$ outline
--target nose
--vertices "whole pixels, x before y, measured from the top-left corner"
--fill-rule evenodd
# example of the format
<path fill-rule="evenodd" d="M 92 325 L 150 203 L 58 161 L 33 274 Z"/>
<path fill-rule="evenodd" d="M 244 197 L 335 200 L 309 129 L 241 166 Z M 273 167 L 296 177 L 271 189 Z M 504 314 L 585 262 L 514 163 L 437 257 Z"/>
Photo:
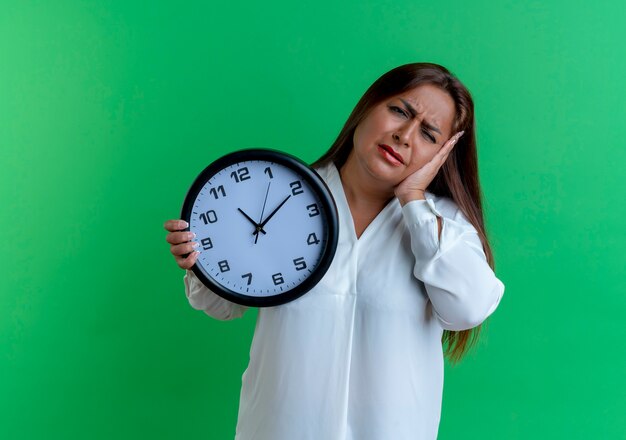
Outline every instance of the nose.
<path fill-rule="evenodd" d="M 410 143 L 411 137 L 415 127 L 418 125 L 417 121 L 409 121 L 396 129 L 392 135 L 393 140 L 397 143 L 404 146 L 410 147 Z"/>

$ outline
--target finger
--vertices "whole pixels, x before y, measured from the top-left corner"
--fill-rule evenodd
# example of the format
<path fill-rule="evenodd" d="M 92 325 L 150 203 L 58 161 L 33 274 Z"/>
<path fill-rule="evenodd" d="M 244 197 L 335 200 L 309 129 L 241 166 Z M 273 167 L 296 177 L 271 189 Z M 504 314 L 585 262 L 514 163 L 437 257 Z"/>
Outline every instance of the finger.
<path fill-rule="evenodd" d="M 422 170 L 427 173 L 432 175 L 436 174 L 443 165 L 447 159 L 454 145 L 451 139 L 438 151 L 428 163 L 423 166 Z"/>
<path fill-rule="evenodd" d="M 456 133 L 453 137 L 454 142 L 456 143 L 462 136 L 465 132 L 464 130 L 461 131 Z"/>
<path fill-rule="evenodd" d="M 167 242 L 174 245 L 182 243 L 187 242 L 195 238 L 195 233 L 187 231 L 181 231 L 183 232 L 176 231 L 178 232 L 170 232 L 166 237 Z"/>
<path fill-rule="evenodd" d="M 174 220 L 169 220 L 165 222 L 164 227 L 167 230 L 171 232 L 183 230 L 187 228 L 189 226 L 187 222 L 183 220 L 176 219 Z"/>
<path fill-rule="evenodd" d="M 445 161 L 452 150 L 454 143 L 450 144 L 449 142 L 442 147 L 424 167 L 424 168 L 428 167 L 429 169 L 433 169 L 434 172 L 439 169 Z"/>
<path fill-rule="evenodd" d="M 463 134 L 465 132 L 463 131 L 457 133 L 448 140 L 444 145 L 441 150 L 451 150 L 458 141 Z"/>
<path fill-rule="evenodd" d="M 194 252 L 189 255 L 189 256 L 185 258 L 180 256 L 176 256 L 175 258 L 178 265 L 180 267 L 187 270 L 192 268 L 196 262 L 198 257 L 200 253 L 198 252 Z"/>
<path fill-rule="evenodd" d="M 461 138 L 464 133 L 464 131 L 462 131 L 457 133 L 447 142 L 450 144 L 450 148 L 457 144 L 458 140 Z"/>
<path fill-rule="evenodd" d="M 195 242 L 186 242 L 188 243 L 184 243 L 175 245 L 171 245 L 171 246 L 170 250 L 172 254 L 176 256 L 180 256 L 185 255 L 195 250 L 199 245 L 199 243 Z"/>
<path fill-rule="evenodd" d="M 446 161 L 445 160 L 464 132 L 465 131 L 460 131 L 462 132 L 457 133 L 448 140 L 441 148 L 437 153 L 434 158 L 442 163 Z"/>
<path fill-rule="evenodd" d="M 448 143 L 445 149 L 442 149 L 440 157 L 441 161 L 441 163 L 445 162 L 445 161 L 453 149 L 457 142 L 457 140 L 452 140 L 452 141 Z"/>

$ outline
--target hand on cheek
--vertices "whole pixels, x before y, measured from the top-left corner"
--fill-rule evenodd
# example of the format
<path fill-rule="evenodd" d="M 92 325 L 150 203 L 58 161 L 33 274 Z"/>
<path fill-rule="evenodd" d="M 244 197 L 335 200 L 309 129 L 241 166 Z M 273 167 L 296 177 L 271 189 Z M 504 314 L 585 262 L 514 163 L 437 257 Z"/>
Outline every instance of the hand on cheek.
<path fill-rule="evenodd" d="M 394 191 L 402 206 L 410 201 L 415 200 L 424 199 L 424 193 L 427 187 L 432 181 L 441 167 L 444 163 L 453 147 L 464 132 L 460 131 L 448 140 L 435 155 L 432 159 L 418 170 L 407 177 L 397 186 Z"/>

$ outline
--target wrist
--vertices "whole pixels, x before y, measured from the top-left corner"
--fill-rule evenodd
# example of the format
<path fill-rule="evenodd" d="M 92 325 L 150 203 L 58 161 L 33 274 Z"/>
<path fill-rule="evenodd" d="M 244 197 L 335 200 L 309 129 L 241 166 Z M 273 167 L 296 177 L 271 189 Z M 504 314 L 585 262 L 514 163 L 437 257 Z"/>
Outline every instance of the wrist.
<path fill-rule="evenodd" d="M 411 201 L 418 200 L 425 200 L 425 191 L 419 190 L 415 190 L 417 191 L 413 191 L 403 194 L 398 194 L 397 197 L 401 205 L 402 206 L 403 206 Z"/>

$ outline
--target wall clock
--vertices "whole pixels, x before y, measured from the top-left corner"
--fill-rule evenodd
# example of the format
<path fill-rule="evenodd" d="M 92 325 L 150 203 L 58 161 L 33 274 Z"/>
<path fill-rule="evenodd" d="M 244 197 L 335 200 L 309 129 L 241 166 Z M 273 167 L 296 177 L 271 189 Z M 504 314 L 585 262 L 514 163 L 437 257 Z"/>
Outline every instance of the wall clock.
<path fill-rule="evenodd" d="M 195 274 L 209 289 L 226 299 L 239 304 L 256 307 L 276 306 L 297 299 L 316 285 L 326 272 L 335 254 L 338 237 L 338 221 L 336 205 L 326 184 L 314 170 L 296 157 L 278 151 L 266 149 L 249 149 L 227 154 L 206 167 L 194 181 L 184 200 L 181 217 L 188 222 L 190 231 L 195 233 L 201 253 L 192 269 Z"/>

